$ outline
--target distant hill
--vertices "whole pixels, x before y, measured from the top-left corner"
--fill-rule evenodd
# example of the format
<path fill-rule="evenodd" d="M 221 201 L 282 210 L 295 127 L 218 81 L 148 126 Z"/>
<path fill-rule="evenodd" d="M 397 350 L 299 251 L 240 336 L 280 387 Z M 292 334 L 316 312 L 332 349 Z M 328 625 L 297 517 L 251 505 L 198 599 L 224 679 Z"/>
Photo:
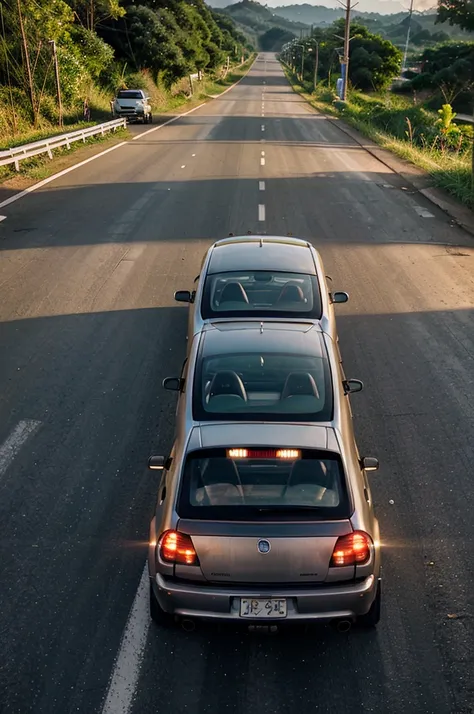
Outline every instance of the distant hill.
<path fill-rule="evenodd" d="M 422 45 L 434 37 L 433 42 L 441 42 L 449 39 L 456 40 L 468 40 L 473 39 L 473 33 L 461 31 L 457 26 L 451 26 L 447 23 L 436 24 L 436 13 L 426 11 L 413 13 L 411 31 L 411 37 L 415 45 Z M 390 40 L 395 44 L 402 45 L 406 41 L 408 12 L 404 11 L 393 14 L 370 13 L 362 12 L 355 9 L 352 15 L 365 25 L 373 32 L 377 33 Z M 329 8 L 325 6 L 305 4 L 279 6 L 274 8 L 274 12 L 288 20 L 321 27 L 327 26 L 344 15 L 344 11 L 342 7 Z"/>
<path fill-rule="evenodd" d="M 308 35 L 310 26 L 325 28 L 337 20 L 345 15 L 342 7 L 328 7 L 320 5 L 301 4 L 277 6 L 273 8 L 252 0 L 241 0 L 240 2 L 222 7 L 217 11 L 231 17 L 252 44 L 266 50 L 277 50 L 285 43 L 295 37 L 299 37 L 301 32 Z M 415 56 L 427 47 L 449 40 L 461 41 L 474 39 L 474 33 L 465 32 L 446 23 L 436 24 L 436 12 L 413 12 L 410 37 L 410 56 Z M 353 12 L 353 17 L 365 25 L 372 32 L 379 34 L 400 48 L 404 49 L 407 33 L 408 11 L 389 14 L 359 12 L 356 8 Z M 223 3 L 227 0 L 210 0 L 215 3 Z M 391 3 L 383 2 L 384 8 Z"/>
<path fill-rule="evenodd" d="M 358 7 L 358 11 L 366 13 L 373 13 L 377 10 L 381 15 L 395 14 L 406 11 L 407 0 L 359 0 Z M 309 4 L 294 6 L 299 7 L 320 8 L 323 10 L 329 10 L 340 9 L 340 5 L 337 0 L 326 0 L 324 5 L 311 5 Z M 232 0 L 209 0 L 208 4 L 213 7 L 220 8 L 226 7 L 232 4 Z M 436 7 L 436 0 L 417 0 L 417 7 L 423 6 L 424 9 L 431 8 L 431 13 Z M 266 2 L 261 2 L 268 8 L 275 11 L 279 10 L 281 0 L 269 0 Z"/>
<path fill-rule="evenodd" d="M 308 26 L 304 23 L 297 21 L 295 22 L 280 16 L 254 0 L 242 0 L 242 1 L 225 7 L 221 11 L 232 18 L 239 25 L 246 27 L 252 32 L 261 34 L 273 28 L 279 28 L 296 36 L 299 35 L 301 29 L 308 31 Z"/>

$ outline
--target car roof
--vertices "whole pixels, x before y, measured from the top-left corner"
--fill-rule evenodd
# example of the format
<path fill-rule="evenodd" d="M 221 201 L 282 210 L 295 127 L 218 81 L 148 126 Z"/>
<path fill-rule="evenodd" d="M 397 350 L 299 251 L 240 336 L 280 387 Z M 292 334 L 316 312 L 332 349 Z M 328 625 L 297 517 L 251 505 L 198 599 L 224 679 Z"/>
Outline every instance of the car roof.
<path fill-rule="evenodd" d="M 215 423 L 209 424 L 203 424 L 193 428 L 187 447 L 187 451 L 212 448 L 223 448 L 231 446 L 257 446 L 297 448 L 308 449 L 326 449 L 340 453 L 339 446 L 334 429 L 321 424 L 315 425 L 306 425 L 290 423 L 244 423 L 240 422 Z"/>
<path fill-rule="evenodd" d="M 243 236 L 224 239 L 215 243 L 212 249 L 207 272 L 211 274 L 240 270 L 276 270 L 316 275 L 316 270 L 311 250 L 311 245 L 306 241 L 287 237 L 269 236 Z"/>
<path fill-rule="evenodd" d="M 274 320 L 270 322 L 261 321 L 213 322 L 205 326 L 202 334 L 201 353 L 202 357 L 232 354 L 241 354 L 245 352 L 256 352 L 263 350 L 268 353 L 281 353 L 327 358 L 323 345 L 322 332 L 320 325 L 308 322 L 284 322 Z"/>

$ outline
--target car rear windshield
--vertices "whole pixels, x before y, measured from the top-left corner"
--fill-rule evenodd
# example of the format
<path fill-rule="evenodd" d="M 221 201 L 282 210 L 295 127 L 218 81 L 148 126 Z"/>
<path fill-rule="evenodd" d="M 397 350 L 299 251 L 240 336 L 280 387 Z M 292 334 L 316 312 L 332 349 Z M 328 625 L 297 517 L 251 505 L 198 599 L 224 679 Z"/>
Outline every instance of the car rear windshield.
<path fill-rule="evenodd" d="M 202 319 L 209 319 L 213 317 L 244 317 L 250 314 L 266 317 L 303 317 L 320 320 L 322 313 L 320 290 L 316 276 L 296 273 L 273 271 L 236 271 L 208 275 L 205 282 L 201 309 Z"/>
<path fill-rule="evenodd" d="M 264 519 L 277 517 L 308 520 L 346 518 L 350 516 L 350 506 L 343 468 L 339 455 L 331 452 L 288 448 L 238 447 L 238 448 L 202 450 L 189 454 L 185 464 L 178 505 L 178 515 L 183 518 L 226 520 Z"/>
<path fill-rule="evenodd" d="M 196 420 L 216 421 L 232 416 L 232 420 L 244 420 L 289 421 L 329 421 L 332 417 L 333 409 L 332 386 L 327 357 L 259 352 L 202 357 L 198 364 L 195 376 L 193 399 L 193 415 Z"/>
<path fill-rule="evenodd" d="M 141 92 L 137 91 L 125 90 L 123 90 L 118 92 L 118 98 L 133 99 L 140 99 L 143 97 L 142 96 Z"/>

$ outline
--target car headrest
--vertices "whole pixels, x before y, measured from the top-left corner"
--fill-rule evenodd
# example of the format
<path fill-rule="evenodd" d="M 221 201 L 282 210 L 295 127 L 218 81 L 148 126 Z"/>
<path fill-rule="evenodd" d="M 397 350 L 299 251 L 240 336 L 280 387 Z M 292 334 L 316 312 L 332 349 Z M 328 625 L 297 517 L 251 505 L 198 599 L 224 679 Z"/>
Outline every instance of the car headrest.
<path fill-rule="evenodd" d="M 222 371 L 215 374 L 212 380 L 209 392 L 209 397 L 211 398 L 220 395 L 236 395 L 246 402 L 247 400 L 247 394 L 243 383 L 240 377 L 233 371 Z"/>
<path fill-rule="evenodd" d="M 306 372 L 292 372 L 287 376 L 281 396 L 282 400 L 290 396 L 296 396 L 307 395 L 319 398 L 319 392 L 315 381 L 311 374 Z"/>
<path fill-rule="evenodd" d="M 238 302 L 248 304 L 249 302 L 247 295 L 242 285 L 238 282 L 228 282 L 225 286 L 222 292 L 219 300 L 219 304 L 222 305 L 223 302 Z"/>
<path fill-rule="evenodd" d="M 286 302 L 296 302 L 305 303 L 306 301 L 302 289 L 297 284 L 287 283 L 283 288 L 278 298 L 277 303 Z"/>
<path fill-rule="evenodd" d="M 304 459 L 295 462 L 292 468 L 287 486 L 295 486 L 303 484 L 325 488 L 333 488 L 333 480 L 328 472 L 325 464 L 313 459 Z"/>

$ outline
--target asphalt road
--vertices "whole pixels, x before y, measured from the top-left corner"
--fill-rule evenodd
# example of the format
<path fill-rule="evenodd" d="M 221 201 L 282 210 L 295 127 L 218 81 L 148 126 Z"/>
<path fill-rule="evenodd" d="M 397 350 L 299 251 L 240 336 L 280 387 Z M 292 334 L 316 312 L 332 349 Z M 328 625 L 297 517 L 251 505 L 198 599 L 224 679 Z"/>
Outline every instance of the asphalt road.
<path fill-rule="evenodd" d="M 474 557 L 473 428 L 474 424 L 473 241 L 446 217 L 331 123 L 316 114 L 290 89 L 273 55 L 261 55 L 246 79 L 229 92 L 170 125 L 147 133 L 138 129 L 134 140 L 0 210 L 7 217 L 0 225 L 0 707 L 1 714 L 278 714 L 313 713 L 466 714 L 474 712 Z M 149 453 L 167 451 L 173 438 L 174 397 L 160 388 L 162 377 L 177 373 L 185 352 L 186 308 L 173 303 L 173 290 L 191 286 L 205 249 L 214 239 L 246 230 L 306 237 L 319 247 L 335 287 L 350 291 L 350 303 L 337 308 L 342 352 L 348 377 L 362 378 L 367 388 L 351 400 L 361 452 L 379 457 L 383 467 L 371 477 L 384 543 L 384 614 L 377 632 L 339 634 L 322 627 L 308 634 L 256 635 L 201 629 L 192 634 L 148 626 L 141 582 L 157 483 L 144 466 Z"/>

